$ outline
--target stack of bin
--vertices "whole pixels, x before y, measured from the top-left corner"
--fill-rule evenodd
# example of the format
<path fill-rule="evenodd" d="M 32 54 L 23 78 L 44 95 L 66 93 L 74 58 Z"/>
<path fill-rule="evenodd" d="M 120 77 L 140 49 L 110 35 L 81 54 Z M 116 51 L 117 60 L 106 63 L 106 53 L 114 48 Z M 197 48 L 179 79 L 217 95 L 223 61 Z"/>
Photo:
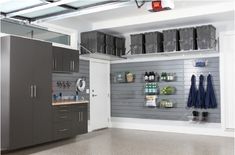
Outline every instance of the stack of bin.
<path fill-rule="evenodd" d="M 206 25 L 202 26 L 196 27 L 197 37 L 197 43 L 198 49 L 214 49 L 216 45 L 216 28 L 214 26 L 210 25 Z"/>
<path fill-rule="evenodd" d="M 143 54 L 145 53 L 144 42 L 144 34 L 134 34 L 132 35 L 131 36 L 131 54 Z"/>
<path fill-rule="evenodd" d="M 180 46 L 180 50 L 195 50 L 196 48 L 196 31 L 194 27 L 189 27 L 191 28 L 185 28 L 179 29 L 179 35 L 180 41 L 179 39 Z"/>
<path fill-rule="evenodd" d="M 164 30 L 163 33 L 163 40 L 164 40 L 163 42 L 164 52 L 168 52 L 179 51 L 179 33 L 177 29 L 173 29 L 171 30 Z"/>
<path fill-rule="evenodd" d="M 106 34 L 105 37 L 105 42 L 106 54 L 115 55 L 116 55 L 115 48 L 114 36 L 113 36 Z"/>
<path fill-rule="evenodd" d="M 123 38 L 115 37 L 115 50 L 116 56 L 120 56 L 125 55 L 125 38 Z"/>
<path fill-rule="evenodd" d="M 87 32 L 82 32 L 81 35 L 81 46 L 84 46 L 82 47 L 81 47 L 81 54 L 85 54 L 89 52 L 87 51 L 83 48 L 84 47 L 88 50 L 93 53 L 95 52 L 102 53 L 106 53 L 105 46 L 105 34 L 101 32 L 95 31 L 91 31 Z"/>
<path fill-rule="evenodd" d="M 163 52 L 163 34 L 159 32 L 155 31 L 157 32 L 153 32 L 145 33 L 145 52 L 148 53 L 154 53 Z"/>

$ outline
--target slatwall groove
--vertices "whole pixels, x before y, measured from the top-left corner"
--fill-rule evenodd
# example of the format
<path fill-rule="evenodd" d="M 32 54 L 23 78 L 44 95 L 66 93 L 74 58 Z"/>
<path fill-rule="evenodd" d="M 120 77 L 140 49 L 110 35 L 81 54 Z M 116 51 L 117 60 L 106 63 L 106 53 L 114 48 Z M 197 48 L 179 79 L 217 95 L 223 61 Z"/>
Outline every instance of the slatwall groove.
<path fill-rule="evenodd" d="M 208 58 L 208 66 L 203 68 L 193 67 L 193 59 L 185 60 L 157 61 L 147 62 L 137 62 L 121 64 L 111 64 L 111 73 L 118 72 L 126 71 L 130 71 L 134 73 L 136 77 L 134 83 L 111 83 L 111 115 L 114 117 L 123 117 L 138 118 L 151 119 L 174 120 L 180 120 L 184 121 L 188 120 L 188 115 L 191 115 L 192 109 L 186 109 L 186 104 L 190 87 L 192 74 L 195 74 L 197 77 L 197 85 L 200 73 L 201 74 L 205 75 L 205 81 L 204 85 L 206 90 L 206 77 L 210 72 L 213 77 L 213 82 L 218 105 L 218 109 L 208 109 L 209 115 L 208 122 L 220 122 L 220 89 L 219 66 L 219 58 Z M 159 95 L 157 101 L 160 101 L 160 99 L 170 99 L 176 103 L 176 108 L 168 109 L 153 108 L 148 108 L 144 106 L 145 102 L 144 87 L 145 83 L 143 77 L 146 71 L 153 71 L 159 74 L 162 72 L 172 72 L 176 73 L 177 77 L 176 81 L 172 82 L 159 82 L 158 84 L 161 88 L 170 85 L 176 87 L 176 95 Z M 200 108 L 196 110 L 202 111 Z"/>

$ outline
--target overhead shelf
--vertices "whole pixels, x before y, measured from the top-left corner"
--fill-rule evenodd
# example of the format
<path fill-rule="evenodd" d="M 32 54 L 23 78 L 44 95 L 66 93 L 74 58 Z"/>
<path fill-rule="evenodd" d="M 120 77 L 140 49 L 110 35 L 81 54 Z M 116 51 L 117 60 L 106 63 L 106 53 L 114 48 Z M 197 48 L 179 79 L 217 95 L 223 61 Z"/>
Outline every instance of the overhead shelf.
<path fill-rule="evenodd" d="M 113 61 L 125 59 L 127 58 L 117 56 L 111 55 L 100 53 L 87 53 L 89 54 L 84 54 L 80 55 L 80 58 L 91 58 L 105 60 Z"/>
<path fill-rule="evenodd" d="M 182 56 L 182 57 L 190 55 L 200 55 L 202 56 L 206 54 L 219 54 L 219 52 L 214 49 L 205 49 L 201 50 L 196 50 L 180 51 L 169 52 L 153 53 L 142 54 L 138 54 L 130 55 L 132 54 L 122 56 L 128 59 L 138 58 L 142 57 L 140 58 L 146 57 L 144 58 L 151 57 L 163 57 L 178 56 Z"/>
<path fill-rule="evenodd" d="M 163 60 L 171 60 L 182 59 L 199 58 L 218 57 L 219 57 L 219 53 L 217 50 L 213 49 L 205 49 L 201 50 L 196 50 L 180 51 L 168 52 L 156 53 L 138 54 L 133 55 L 129 54 L 127 55 L 123 55 L 122 57 L 111 55 L 100 53 L 93 53 L 83 54 L 79 56 L 82 58 L 92 58 L 96 59 L 112 61 L 112 63 L 119 63 L 123 62 L 123 63 L 127 62 L 142 61 L 148 61 L 156 60 L 154 61 Z"/>
<path fill-rule="evenodd" d="M 168 52 L 156 53 L 140 54 L 130 55 L 132 54 L 122 56 L 126 58 L 127 59 L 112 61 L 112 63 L 120 63 L 137 62 L 154 61 L 171 60 L 188 59 L 202 58 L 217 57 L 220 55 L 218 51 L 214 49 L 206 49 L 202 50 L 196 50 L 182 51 Z"/>

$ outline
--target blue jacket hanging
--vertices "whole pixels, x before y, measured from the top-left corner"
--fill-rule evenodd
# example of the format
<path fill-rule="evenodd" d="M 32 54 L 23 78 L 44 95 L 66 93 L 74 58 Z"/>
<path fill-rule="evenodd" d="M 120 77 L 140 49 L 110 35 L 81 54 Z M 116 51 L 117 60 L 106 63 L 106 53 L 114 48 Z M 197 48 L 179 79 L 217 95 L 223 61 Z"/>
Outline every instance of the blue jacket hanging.
<path fill-rule="evenodd" d="M 196 86 L 196 76 L 194 75 L 192 75 L 191 80 L 191 85 L 190 89 L 187 103 L 187 107 L 190 107 L 188 108 L 193 107 L 196 105 L 196 97 L 197 93 Z"/>
<path fill-rule="evenodd" d="M 207 86 L 205 100 L 205 108 L 216 108 L 217 106 L 216 99 L 213 86 L 212 83 L 212 76 L 209 74 L 207 77 Z"/>
<path fill-rule="evenodd" d="M 203 83 L 204 83 L 204 76 L 202 75 L 200 75 L 199 80 L 199 87 L 197 93 L 196 103 L 195 108 L 205 108 L 205 91 Z"/>

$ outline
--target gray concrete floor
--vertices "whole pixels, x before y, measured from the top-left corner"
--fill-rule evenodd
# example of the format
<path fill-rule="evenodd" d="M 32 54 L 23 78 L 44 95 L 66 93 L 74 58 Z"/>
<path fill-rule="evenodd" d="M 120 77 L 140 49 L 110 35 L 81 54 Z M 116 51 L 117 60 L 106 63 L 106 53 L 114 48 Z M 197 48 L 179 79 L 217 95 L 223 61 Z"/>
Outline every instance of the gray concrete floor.
<path fill-rule="evenodd" d="M 116 129 L 106 129 L 102 130 L 79 136 L 75 138 L 60 141 L 42 145 L 29 148 L 8 153 L 6 155 L 234 155 L 234 139 L 232 138 L 205 136 L 192 135 L 171 133 L 159 132 L 142 131 L 138 130 Z"/>

